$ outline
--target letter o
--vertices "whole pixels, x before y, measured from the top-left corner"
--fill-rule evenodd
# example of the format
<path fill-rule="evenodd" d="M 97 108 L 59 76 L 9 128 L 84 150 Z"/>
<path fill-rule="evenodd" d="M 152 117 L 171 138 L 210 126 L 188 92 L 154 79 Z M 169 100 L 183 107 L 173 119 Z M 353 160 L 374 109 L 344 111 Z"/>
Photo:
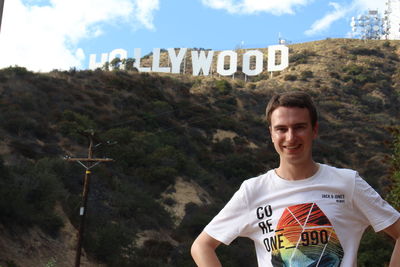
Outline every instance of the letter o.
<path fill-rule="evenodd" d="M 247 51 L 243 56 L 243 73 L 244 73 L 249 76 L 255 76 L 261 73 L 263 69 L 263 53 L 257 50 L 249 50 L 251 51 Z M 251 57 L 255 57 L 256 59 L 256 64 L 254 69 L 250 69 L 250 63 Z"/>
<path fill-rule="evenodd" d="M 265 247 L 268 252 L 272 251 L 271 250 L 271 247 L 268 236 L 267 239 L 266 237 L 263 241 Z"/>
<path fill-rule="evenodd" d="M 222 51 L 218 56 L 217 67 L 217 71 L 220 75 L 225 76 L 229 76 L 234 74 L 237 70 L 237 53 L 231 50 L 225 50 L 227 51 Z M 230 69 L 225 69 L 224 66 L 225 61 L 225 57 L 230 57 L 229 68 Z"/>
<path fill-rule="evenodd" d="M 271 205 L 267 205 L 266 207 L 265 205 L 264 211 L 266 216 L 268 217 L 272 216 L 272 210 Z"/>

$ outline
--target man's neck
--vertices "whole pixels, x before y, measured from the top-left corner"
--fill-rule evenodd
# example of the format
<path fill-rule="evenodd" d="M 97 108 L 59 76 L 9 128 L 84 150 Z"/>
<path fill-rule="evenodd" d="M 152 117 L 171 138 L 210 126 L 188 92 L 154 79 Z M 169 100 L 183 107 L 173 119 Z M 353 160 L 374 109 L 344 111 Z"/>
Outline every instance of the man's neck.
<path fill-rule="evenodd" d="M 283 164 L 281 163 L 279 167 L 275 170 L 277 175 L 282 178 L 286 180 L 290 180 L 292 181 L 296 180 L 300 180 L 308 178 L 312 176 L 318 171 L 319 167 L 320 166 L 313 161 L 311 161 L 307 164 Z"/>

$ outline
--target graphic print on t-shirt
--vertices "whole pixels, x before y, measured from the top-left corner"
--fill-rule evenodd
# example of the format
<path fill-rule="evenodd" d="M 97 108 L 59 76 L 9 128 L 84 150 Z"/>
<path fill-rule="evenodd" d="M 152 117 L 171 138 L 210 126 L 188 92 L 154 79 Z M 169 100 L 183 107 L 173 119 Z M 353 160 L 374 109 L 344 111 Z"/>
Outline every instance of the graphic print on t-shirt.
<path fill-rule="evenodd" d="M 340 266 L 343 256 L 343 250 L 338 238 L 330 221 L 316 203 L 308 203 L 291 206 L 285 209 L 278 223 L 275 234 L 281 238 L 284 245 L 272 251 L 272 262 L 273 266 L 292 266 L 290 267 L 305 266 L 321 267 L 330 266 L 328 267 Z"/>

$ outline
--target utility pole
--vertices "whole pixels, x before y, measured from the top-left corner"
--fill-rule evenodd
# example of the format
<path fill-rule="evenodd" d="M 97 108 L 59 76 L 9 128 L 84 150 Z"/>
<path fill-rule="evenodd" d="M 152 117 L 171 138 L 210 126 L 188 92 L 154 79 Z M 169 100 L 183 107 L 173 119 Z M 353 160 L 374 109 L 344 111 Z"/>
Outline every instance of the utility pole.
<path fill-rule="evenodd" d="M 89 141 L 88 154 L 88 158 L 76 158 L 66 157 L 65 160 L 73 162 L 77 162 L 85 168 L 85 172 L 83 189 L 82 196 L 82 204 L 80 208 L 80 223 L 79 227 L 76 253 L 75 262 L 75 267 L 80 267 L 81 250 L 83 238 L 85 219 L 86 215 L 87 203 L 89 190 L 91 169 L 99 164 L 103 162 L 108 162 L 113 161 L 113 159 L 107 158 L 93 158 L 93 154 L 94 142 L 96 139 L 94 131 L 92 130 L 86 132 L 82 132 L 80 133 L 88 137 Z"/>
<path fill-rule="evenodd" d="M 0 0 L 0 31 L 1 29 L 2 17 L 3 13 L 4 1 L 6 0 Z"/>

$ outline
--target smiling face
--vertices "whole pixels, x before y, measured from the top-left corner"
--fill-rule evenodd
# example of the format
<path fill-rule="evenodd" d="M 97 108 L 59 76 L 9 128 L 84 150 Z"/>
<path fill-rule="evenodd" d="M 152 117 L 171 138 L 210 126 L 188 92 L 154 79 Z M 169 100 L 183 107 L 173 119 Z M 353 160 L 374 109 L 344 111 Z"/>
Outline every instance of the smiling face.
<path fill-rule="evenodd" d="M 313 140 L 317 137 L 318 125 L 312 126 L 310 115 L 308 109 L 304 108 L 280 106 L 273 111 L 271 115 L 271 121 L 270 130 L 272 141 L 277 152 L 280 156 L 280 165 L 292 165 L 298 167 L 306 167 L 313 162 L 312 157 L 312 146 Z"/>

